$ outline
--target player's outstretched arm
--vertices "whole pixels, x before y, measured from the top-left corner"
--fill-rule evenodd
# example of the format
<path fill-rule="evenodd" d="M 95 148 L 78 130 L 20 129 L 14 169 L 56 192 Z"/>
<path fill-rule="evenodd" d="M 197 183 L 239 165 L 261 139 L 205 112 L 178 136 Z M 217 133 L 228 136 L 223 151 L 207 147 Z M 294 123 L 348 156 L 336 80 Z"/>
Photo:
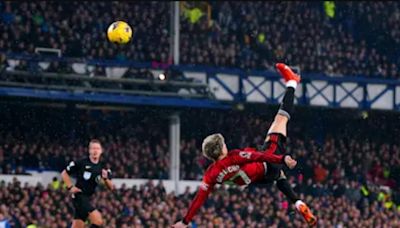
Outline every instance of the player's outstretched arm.
<path fill-rule="evenodd" d="M 293 159 L 290 155 L 277 155 L 273 153 L 268 152 L 246 151 L 239 151 L 231 157 L 235 160 L 235 164 L 240 164 L 254 162 L 268 162 L 278 164 L 285 164 L 288 168 L 292 169 L 297 165 L 297 161 Z"/>
<path fill-rule="evenodd" d="M 189 208 L 188 211 L 182 221 L 177 222 L 177 223 L 171 226 L 174 228 L 180 228 L 187 227 L 187 226 L 195 215 L 199 209 L 204 203 L 210 193 L 212 192 L 213 186 L 208 184 L 203 181 L 200 186 L 198 191 Z"/>

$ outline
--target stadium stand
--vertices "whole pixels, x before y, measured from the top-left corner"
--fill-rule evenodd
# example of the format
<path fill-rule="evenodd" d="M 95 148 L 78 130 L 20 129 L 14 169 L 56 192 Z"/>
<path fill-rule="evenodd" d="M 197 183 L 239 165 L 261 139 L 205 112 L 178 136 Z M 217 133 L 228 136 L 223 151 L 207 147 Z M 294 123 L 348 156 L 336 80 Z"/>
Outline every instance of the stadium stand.
<path fill-rule="evenodd" d="M 272 62 L 285 61 L 299 66 L 306 73 L 315 73 L 333 76 L 357 76 L 387 78 L 398 78 L 399 32 L 398 18 L 400 14 L 398 10 L 399 6 L 397 2 L 386 3 L 376 2 L 369 4 L 346 2 L 335 3 L 335 14 L 332 18 L 326 13 L 321 2 L 298 3 L 290 2 L 275 3 L 263 2 L 242 6 L 242 2 L 211 2 L 211 24 L 205 15 L 195 22 L 187 20 L 182 16 L 181 35 L 181 63 L 212 66 L 237 67 L 245 69 L 273 69 Z M 172 63 L 169 57 L 169 20 L 167 3 L 151 3 L 139 2 L 135 4 L 106 2 L 99 3 L 89 2 L 82 3 L 34 2 L 3 2 L 0 6 L 3 12 L 0 24 L 4 29 L 0 43 L 0 52 L 34 53 L 35 47 L 47 47 L 60 49 L 64 56 L 104 59 L 133 60 L 167 66 Z M 103 32 L 110 22 L 121 17 L 135 25 L 136 31 L 133 43 L 126 49 L 108 43 Z M 19 40 L 19 42 L 3 42 L 6 40 Z M 77 14 L 69 14 L 73 9 Z M 128 8 L 132 10 L 127 11 L 119 10 Z"/>
<path fill-rule="evenodd" d="M 159 129 L 167 129 L 167 125 L 160 120 L 150 119 L 143 110 L 129 117 L 124 118 L 124 113 L 114 113 L 110 114 L 99 112 L 80 113 L 75 115 L 71 113 L 71 119 L 66 119 L 64 115 L 68 111 L 58 112 L 51 108 L 41 110 L 22 107 L 16 110 L 24 110 L 29 114 L 21 117 L 21 126 L 13 124 L 11 112 L 4 113 L 3 120 L 9 120 L 2 122 L 1 150 L 4 157 L 0 161 L 1 172 L 6 174 L 23 172 L 27 169 L 50 170 L 62 171 L 70 160 L 85 156 L 87 152 L 86 138 L 92 136 L 104 141 L 107 156 L 111 166 L 120 168 L 114 170 L 116 177 L 157 178 L 164 179 L 168 177 L 168 158 L 166 154 L 168 150 L 165 132 Z M 146 112 L 150 115 L 151 111 Z"/>
<path fill-rule="evenodd" d="M 0 169 L 3 174 L 15 174 L 26 173 L 28 169 L 62 171 L 69 161 L 85 156 L 87 139 L 94 135 L 104 142 L 105 152 L 110 168 L 114 167 L 114 176 L 122 178 L 144 178 L 167 179 L 169 171 L 169 157 L 167 132 L 168 126 L 163 121 L 170 111 L 163 111 L 164 116 L 160 116 L 160 110 L 142 108 L 130 113 L 123 112 L 79 111 L 68 120 L 60 121 L 68 111 L 57 112 L 51 109 L 26 108 L 22 106 L 10 108 L 3 116 L 2 133 L 0 148 Z M 399 190 L 400 184 L 400 148 L 395 138 L 391 140 L 384 136 L 375 136 L 372 132 L 386 131 L 395 135 L 397 127 L 389 129 L 385 121 L 396 117 L 388 115 L 383 118 L 378 115 L 367 120 L 354 116 L 356 112 L 341 113 L 322 111 L 305 114 L 299 110 L 301 116 L 293 120 L 292 126 L 298 126 L 289 132 L 288 150 L 298 159 L 303 178 L 323 183 L 350 183 L 354 181 L 361 183 L 370 182 Z M 189 180 L 201 180 L 202 174 L 209 163 L 202 155 L 199 149 L 202 138 L 209 133 L 220 132 L 225 135 L 228 145 L 231 149 L 260 145 L 271 120 L 270 116 L 274 111 L 269 110 L 263 114 L 251 112 L 231 112 L 211 111 L 188 111 L 182 116 L 181 169 L 181 178 Z M 19 125 L 11 114 L 22 109 L 28 112 L 30 116 L 22 116 Z M 318 116 L 312 127 L 305 120 Z M 318 123 L 324 123 L 325 129 L 318 129 Z M 195 122 L 193 118 L 203 121 Z M 47 125 L 34 124 L 42 122 Z M 352 134 L 352 138 L 345 137 Z M 40 126 L 41 132 L 37 132 Z"/>
<path fill-rule="evenodd" d="M 67 3 L 43 2 L 2 2 L 0 6 L 2 14 L 1 26 L 4 30 L 0 44 L 0 51 L 34 53 L 35 47 L 44 47 L 61 49 L 64 56 L 92 58 L 107 58 L 132 59 L 139 61 L 156 61 L 158 57 L 167 57 L 169 52 L 169 42 L 166 33 L 169 27 L 168 3 L 159 3 L 137 2 L 136 4 L 112 2 L 87 2 L 81 3 L 77 2 Z M 126 50 L 108 42 L 104 31 L 111 22 L 120 18 L 128 19 L 130 23 L 135 24 L 135 44 Z M 17 40 L 20 42 L 4 42 L 7 40 Z M 157 43 L 160 45 L 147 45 L 151 43 Z M 117 55 L 123 50 L 122 55 Z"/>
<path fill-rule="evenodd" d="M 337 2 L 335 9 L 336 15 L 332 18 L 325 14 L 322 2 L 283 2 L 279 3 L 265 2 L 244 5 L 240 2 L 230 2 L 218 3 L 211 3 L 215 20 L 212 26 L 208 27 L 205 17 L 197 23 L 191 23 L 185 19 L 182 26 L 182 62 L 189 64 L 211 64 L 215 66 L 221 66 L 238 67 L 250 69 L 273 69 L 272 62 L 284 61 L 299 65 L 304 73 L 321 73 L 332 76 L 344 76 L 348 75 L 359 76 L 389 78 L 398 78 L 398 48 L 399 38 L 395 35 L 399 32 L 395 17 L 399 18 L 398 3 L 393 2 L 388 5 L 380 2 L 369 4 L 345 2 Z M 389 27 L 392 32 L 386 32 Z M 389 50 L 391 46 L 396 48 Z"/>

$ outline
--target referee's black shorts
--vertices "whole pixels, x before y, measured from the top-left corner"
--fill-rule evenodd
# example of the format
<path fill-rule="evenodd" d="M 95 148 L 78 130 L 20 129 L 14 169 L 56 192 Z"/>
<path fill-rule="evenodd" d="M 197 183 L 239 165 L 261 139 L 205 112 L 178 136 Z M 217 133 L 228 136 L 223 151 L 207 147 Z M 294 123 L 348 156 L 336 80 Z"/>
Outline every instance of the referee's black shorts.
<path fill-rule="evenodd" d="M 78 219 L 84 221 L 88 218 L 89 213 L 90 213 L 96 209 L 91 205 L 90 200 L 90 196 L 82 194 L 83 193 L 78 193 L 73 195 L 73 204 L 75 211 L 74 215 L 74 219 Z"/>

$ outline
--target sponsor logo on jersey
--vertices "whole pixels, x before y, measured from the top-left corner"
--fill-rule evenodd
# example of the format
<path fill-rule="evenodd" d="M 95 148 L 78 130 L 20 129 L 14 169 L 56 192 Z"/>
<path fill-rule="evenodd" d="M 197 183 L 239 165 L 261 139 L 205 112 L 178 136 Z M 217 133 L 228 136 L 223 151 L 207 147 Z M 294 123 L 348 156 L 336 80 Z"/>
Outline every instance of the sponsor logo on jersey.
<path fill-rule="evenodd" d="M 207 191 L 209 187 L 208 183 L 207 185 L 204 181 L 202 183 L 201 181 L 200 187 L 201 189 Z"/>
<path fill-rule="evenodd" d="M 85 166 L 85 169 L 90 169 L 92 167 L 90 166 Z"/>

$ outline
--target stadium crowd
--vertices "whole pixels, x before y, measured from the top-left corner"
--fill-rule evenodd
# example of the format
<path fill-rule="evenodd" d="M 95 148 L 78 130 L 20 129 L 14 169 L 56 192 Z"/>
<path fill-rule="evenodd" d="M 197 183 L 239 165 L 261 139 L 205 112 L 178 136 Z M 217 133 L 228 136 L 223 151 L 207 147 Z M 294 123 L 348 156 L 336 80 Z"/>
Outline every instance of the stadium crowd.
<path fill-rule="evenodd" d="M 266 186 L 259 186 L 246 190 L 232 189 L 218 189 L 210 196 L 206 204 L 199 212 L 192 223 L 192 227 L 307 227 L 298 213 L 294 212 L 293 206 L 288 203 L 285 197 L 278 192 L 276 187 Z M 107 227 L 113 228 L 138 227 L 167 227 L 183 216 L 193 196 L 188 190 L 177 197 L 172 193 L 166 193 L 162 183 L 149 182 L 144 185 L 129 188 L 125 186 L 117 190 L 117 197 L 103 189 L 99 190 L 93 198 L 93 203 L 102 213 Z M 310 204 L 319 218 L 318 227 L 400 227 L 400 214 L 396 207 L 386 205 L 385 200 L 379 200 L 361 194 L 356 185 L 348 185 L 339 190 L 335 186 L 323 185 L 316 185 L 308 181 L 297 183 L 296 187 Z M 65 189 L 57 180 L 47 186 L 39 185 L 35 186 L 24 186 L 17 181 L 7 184 L 0 182 L 0 220 L 16 228 L 29 227 L 52 227 L 56 228 L 69 227 L 73 212 L 70 197 Z M 324 191 L 323 195 L 315 194 L 317 188 Z"/>
<path fill-rule="evenodd" d="M 400 15 L 398 2 L 385 3 L 377 2 L 371 4 L 347 2 L 335 2 L 334 16 L 330 17 L 325 11 L 323 2 L 283 2 L 279 3 L 259 2 L 252 4 L 243 4 L 239 2 L 212 3 L 215 22 L 212 26 L 207 26 L 208 22 L 205 18 L 195 24 L 185 21 L 182 25 L 182 62 L 192 64 L 202 63 L 217 66 L 241 67 L 247 69 L 262 69 L 269 68 L 273 70 L 273 63 L 277 61 L 284 61 L 300 67 L 304 73 L 322 73 L 333 76 L 341 76 L 345 75 L 390 78 L 398 78 L 399 52 L 398 45 L 400 41 L 398 37 L 399 27 L 395 21 Z"/>
<path fill-rule="evenodd" d="M 0 3 L 1 13 L 1 20 L 0 25 L 3 30 L 0 41 L 0 50 L 21 53 L 34 53 L 34 47 L 46 47 L 60 49 L 64 56 L 92 58 L 103 58 L 132 59 L 139 61 L 155 60 L 159 57 L 165 58 L 169 52 L 168 29 L 168 3 L 138 2 L 134 4 L 127 2 L 72 2 L 68 3 L 46 2 L 12 2 L 6 1 Z M 135 39 L 135 44 L 122 48 L 107 42 L 106 34 L 107 26 L 114 21 L 123 19 L 134 25 Z M 147 45 L 154 42 L 160 45 Z M 17 42 L 4 42 L 8 40 L 14 40 Z"/>
<path fill-rule="evenodd" d="M 317 214 L 320 218 L 321 227 L 397 227 L 399 223 L 400 198 L 399 191 L 399 148 L 395 138 L 390 138 L 386 135 L 397 135 L 398 127 L 393 116 L 386 114 L 383 118 L 378 114 L 378 119 L 371 114 L 368 120 L 358 117 L 353 113 L 321 111 L 306 114 L 304 110 L 297 110 L 289 128 L 288 152 L 292 153 L 299 163 L 297 169 L 289 172 L 290 182 L 294 184 L 297 192 L 305 195 Z M 5 112 L 1 113 L 0 164 L 2 173 L 27 174 L 25 169 L 32 168 L 61 170 L 69 160 L 84 156 L 87 152 L 86 143 L 88 138 L 97 137 L 103 141 L 106 159 L 116 177 L 166 179 L 168 175 L 169 153 L 166 133 L 168 128 L 167 122 L 168 110 L 142 107 L 132 112 L 81 111 L 56 110 L 49 108 L 30 108 L 25 106 L 8 108 L 1 106 Z M 218 131 L 225 134 L 229 148 L 260 145 L 274 113 L 272 109 L 257 109 L 255 113 L 234 111 L 228 112 L 204 110 L 188 110 L 182 113 L 181 173 L 183 179 L 200 179 L 205 168 L 208 164 L 199 151 L 201 139 L 207 134 Z M 285 199 L 275 188 L 263 188 L 251 187 L 243 192 L 236 190 L 224 190 L 213 195 L 193 223 L 200 227 L 222 226 L 227 227 L 262 227 L 265 223 L 272 227 L 282 227 L 285 223 L 289 227 L 303 227 L 304 223 Z M 97 193 L 96 204 L 103 213 L 108 227 L 166 227 L 184 214 L 192 194 L 186 193 L 180 198 L 165 193 L 163 188 L 150 185 L 146 187 L 120 189 L 116 198 L 102 190 Z M 0 221 L 6 220 L 15 227 L 25 227 L 30 223 L 48 227 L 67 227 L 71 217 L 72 208 L 62 184 L 56 179 L 50 186 L 28 186 L 0 184 Z M 384 128 L 387 134 L 379 136 L 373 132 L 383 132 Z M 12 113 L 25 113 L 16 116 Z M 289 221 L 294 215 L 295 221 Z M 329 132 L 328 136 L 320 133 Z"/>
<path fill-rule="evenodd" d="M 61 171 L 69 161 L 79 159 L 87 154 L 87 139 L 95 136 L 103 142 L 105 159 L 117 178 L 152 178 L 167 179 L 169 171 L 168 130 L 168 111 L 146 108 L 138 109 L 132 113 L 120 112 L 80 111 L 68 118 L 64 118 L 65 112 L 29 109 L 29 115 L 21 117 L 21 122 L 17 124 L 12 114 L 20 109 L 12 109 L 2 115 L 3 120 L 0 141 L 0 173 L 26 173 L 26 169 L 53 170 Z M 318 123 L 324 122 L 325 129 L 318 129 L 319 124 L 310 125 L 307 119 L 313 119 L 313 116 L 300 116 L 289 128 L 289 137 L 287 151 L 299 160 L 299 168 L 306 179 L 314 178 L 318 182 L 324 183 L 329 180 L 339 182 L 343 180 L 363 182 L 369 181 L 399 189 L 400 185 L 400 148 L 395 138 L 380 138 L 372 132 L 390 131 L 385 121 L 351 119 L 343 120 L 340 113 L 321 114 L 326 119 L 314 119 Z M 181 166 L 182 179 L 200 180 L 203 172 L 209 163 L 200 152 L 202 138 L 213 132 L 222 132 L 230 149 L 261 145 L 272 118 L 263 114 L 248 112 L 244 115 L 240 112 L 230 112 L 228 116 L 225 112 L 200 110 L 182 113 Z M 395 126 L 392 130 L 393 136 L 398 133 Z M 272 114 L 273 110 L 267 110 L 268 115 Z M 330 134 L 322 135 L 322 131 Z"/>
<path fill-rule="evenodd" d="M 12 111 L 3 113 L 2 129 L 0 143 L 0 173 L 11 174 L 9 173 L 26 174 L 26 169 L 47 170 L 53 170 L 62 171 L 70 161 L 79 159 L 87 155 L 87 142 L 79 139 L 90 137 L 95 137 L 102 141 L 105 149 L 104 159 L 108 161 L 109 168 L 113 170 L 114 176 L 124 178 L 132 177 L 139 178 L 159 178 L 164 179 L 168 178 L 168 149 L 166 133 L 162 129 L 167 129 L 168 125 L 162 123 L 163 119 L 155 120 L 140 111 L 133 115 L 99 113 L 93 112 L 86 113 L 82 112 L 75 116 L 71 113 L 70 119 L 65 117 L 64 111 L 59 113 L 47 109 L 43 111 L 27 111 L 27 108 L 22 108 L 27 114 L 21 117 L 21 123 L 16 125 L 12 118 Z M 150 115 L 150 111 L 146 114 Z M 37 129 L 41 129 L 39 133 Z"/>
<path fill-rule="evenodd" d="M 105 160 L 109 168 L 113 170 L 114 176 L 120 178 L 138 178 L 167 179 L 169 175 L 168 126 L 167 121 L 168 111 L 142 108 L 130 113 L 123 112 L 77 111 L 65 118 L 67 111 L 59 112 L 46 110 L 29 109 L 21 108 L 28 114 L 21 117 L 21 122 L 16 124 L 13 113 L 20 112 L 20 109 L 10 109 L 2 114 L 0 145 L 0 174 L 28 174 L 29 169 L 42 170 L 55 170 L 60 171 L 65 168 L 68 162 L 86 156 L 87 152 L 87 139 L 96 136 L 103 142 Z M 400 149 L 396 139 L 374 134 L 374 132 L 386 131 L 388 135 L 397 135 L 397 125 L 390 128 L 385 123 L 394 123 L 388 115 L 382 121 L 372 117 L 370 121 L 348 117 L 355 114 L 318 112 L 319 119 L 315 116 L 307 116 L 300 110 L 289 128 L 289 137 L 287 150 L 298 160 L 298 169 L 289 173 L 296 180 L 311 181 L 316 184 L 328 185 L 367 187 L 373 184 L 388 187 L 397 193 L 400 187 Z M 267 129 L 271 122 L 273 111 L 269 110 L 264 115 L 260 109 L 255 113 L 223 112 L 205 110 L 201 111 L 193 111 L 182 112 L 181 169 L 181 178 L 188 180 L 200 180 L 205 169 L 209 163 L 202 155 L 200 149 L 201 138 L 210 133 L 220 132 L 225 136 L 229 149 L 261 145 Z M 315 194 L 323 197 L 324 191 L 317 189 Z M 400 206 L 400 199 L 395 197 L 395 204 Z M 314 119 L 312 126 L 306 119 Z M 318 128 L 323 121 L 325 129 Z M 321 133 L 330 132 L 326 136 Z"/>
<path fill-rule="evenodd" d="M 306 73 L 322 73 L 333 76 L 345 75 L 388 78 L 398 78 L 400 44 L 398 19 L 400 18 L 399 2 L 375 2 L 370 4 L 350 2 L 335 2 L 333 15 L 326 12 L 323 2 L 259 2 L 252 4 L 243 4 L 239 2 L 211 2 L 211 23 L 204 11 L 201 17 L 195 21 L 186 19 L 183 13 L 181 19 L 181 63 L 225 67 L 238 67 L 246 69 L 272 69 L 272 63 L 283 60 L 293 65 L 297 65 Z M 145 62 L 153 62 L 156 66 L 167 66 L 172 63 L 169 54 L 169 13 L 170 8 L 168 3 L 137 2 L 133 4 L 126 2 L 76 2 L 70 3 L 48 2 L 7 2 L 0 2 L 1 17 L 0 26 L 3 30 L 0 41 L 0 52 L 33 53 L 35 47 L 48 47 L 60 49 L 64 56 L 103 59 L 131 60 Z M 119 19 L 127 21 L 133 25 L 135 31 L 134 40 L 131 45 L 120 47 L 107 42 L 104 31 L 111 22 Z M 19 42 L 4 42 L 8 40 L 14 40 Z"/>

